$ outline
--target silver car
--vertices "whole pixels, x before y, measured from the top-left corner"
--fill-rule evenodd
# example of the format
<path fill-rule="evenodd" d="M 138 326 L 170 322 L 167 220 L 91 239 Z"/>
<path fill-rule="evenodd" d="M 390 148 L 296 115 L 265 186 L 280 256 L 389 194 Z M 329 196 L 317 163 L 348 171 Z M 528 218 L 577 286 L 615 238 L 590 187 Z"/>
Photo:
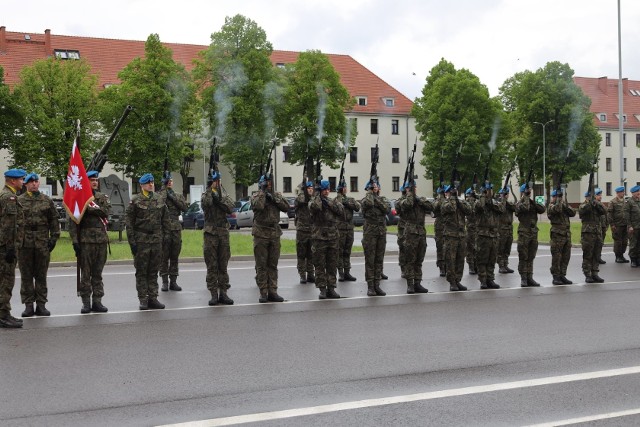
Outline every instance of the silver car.
<path fill-rule="evenodd" d="M 245 203 L 236 214 L 237 229 L 244 227 L 252 227 L 253 223 L 254 213 L 251 206 L 251 203 Z M 280 219 L 279 224 L 281 227 L 286 229 L 289 228 L 289 218 L 286 212 L 280 211 Z"/>

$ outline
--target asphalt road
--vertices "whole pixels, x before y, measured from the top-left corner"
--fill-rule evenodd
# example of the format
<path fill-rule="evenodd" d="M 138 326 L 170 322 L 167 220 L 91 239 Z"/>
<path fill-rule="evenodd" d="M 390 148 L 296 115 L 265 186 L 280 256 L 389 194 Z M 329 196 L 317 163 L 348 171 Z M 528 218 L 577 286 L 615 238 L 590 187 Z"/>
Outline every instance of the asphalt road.
<path fill-rule="evenodd" d="M 587 425 L 640 425 L 640 338 L 634 327 L 640 322 L 639 271 L 613 262 L 613 254 L 607 251 L 601 273 L 608 283 L 586 285 L 580 272 L 580 252 L 574 251 L 568 276 L 576 285 L 551 287 L 549 248 L 540 247 L 534 277 L 544 285 L 540 288 L 520 288 L 518 274 L 496 275 L 504 289 L 481 291 L 474 275 L 462 280 L 472 291 L 451 294 L 444 279 L 437 276 L 434 247 L 431 240 L 424 269 L 429 295 L 406 295 L 395 255 L 386 257 L 385 270 L 391 279 L 382 283 L 389 296 L 366 298 L 362 258 L 353 258 L 353 273 L 359 281 L 339 284 L 340 300 L 319 301 L 314 286 L 298 284 L 294 259 L 281 259 L 279 289 L 288 302 L 260 305 L 251 261 L 232 261 L 230 272 L 235 306 L 209 307 L 203 263 L 182 264 L 179 282 L 185 290 L 160 294 L 167 310 L 138 312 L 132 265 L 107 266 L 105 276 L 107 314 L 79 315 L 80 301 L 75 295 L 75 268 L 51 268 L 49 283 L 51 318 L 26 318 L 23 330 L 0 330 L 0 426 L 159 425 L 207 420 L 197 425 L 255 422 L 259 425 L 526 425 L 590 417 Z M 16 285 L 13 302 L 15 315 L 22 310 Z"/>

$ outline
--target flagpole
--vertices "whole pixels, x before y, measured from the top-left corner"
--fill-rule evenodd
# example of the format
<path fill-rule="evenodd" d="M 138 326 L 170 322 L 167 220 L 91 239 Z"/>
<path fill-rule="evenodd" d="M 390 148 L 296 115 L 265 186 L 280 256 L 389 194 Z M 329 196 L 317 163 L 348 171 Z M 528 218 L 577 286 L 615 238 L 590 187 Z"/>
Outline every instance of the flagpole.
<path fill-rule="evenodd" d="M 81 232 L 80 234 L 81 229 L 80 222 L 75 224 L 76 228 L 76 234 L 78 241 L 78 252 L 76 255 L 76 278 L 77 292 L 77 296 L 82 296 L 80 295 L 81 289 L 81 270 L 80 266 L 81 246 Z M 77 122 L 76 145 L 79 153 L 80 147 L 80 121 L 78 118 Z"/>

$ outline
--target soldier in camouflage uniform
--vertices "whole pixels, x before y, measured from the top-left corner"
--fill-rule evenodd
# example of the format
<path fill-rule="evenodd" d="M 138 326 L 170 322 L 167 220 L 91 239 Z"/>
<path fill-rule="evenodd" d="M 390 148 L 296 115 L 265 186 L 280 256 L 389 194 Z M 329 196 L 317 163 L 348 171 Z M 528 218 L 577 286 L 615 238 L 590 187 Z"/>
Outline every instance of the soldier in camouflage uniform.
<path fill-rule="evenodd" d="M 314 193 L 313 182 L 308 180 L 298 195 L 294 203 L 296 215 L 294 221 L 296 229 L 296 242 L 297 268 L 300 278 L 300 283 L 304 284 L 308 282 L 314 283 L 315 279 L 312 252 L 312 228 L 311 215 L 309 209 L 309 202 Z"/>
<path fill-rule="evenodd" d="M 226 215 L 231 213 L 234 206 L 233 200 L 224 192 L 220 183 L 221 174 L 215 170 L 211 176 L 211 184 L 209 189 L 202 194 L 201 205 L 204 212 L 204 225 L 203 230 L 204 234 L 203 251 L 205 262 L 207 267 L 206 282 L 207 288 L 210 292 L 211 298 L 208 303 L 211 307 L 218 304 L 231 305 L 235 302 L 227 296 L 227 291 L 230 287 L 229 276 L 227 269 L 231 254 L 229 236 L 229 223 Z"/>
<path fill-rule="evenodd" d="M 104 296 L 104 285 L 102 277 L 102 273 L 107 257 L 107 250 L 109 242 L 107 231 L 107 221 L 111 207 L 108 197 L 104 194 L 98 191 L 99 185 L 99 171 L 92 170 L 87 173 L 92 189 L 94 200 L 87 207 L 80 223 L 81 224 L 69 223 L 69 231 L 76 257 L 80 266 L 81 274 L 80 286 L 78 294 L 82 301 L 81 314 L 93 312 L 103 313 L 109 310 L 101 303 Z"/>
<path fill-rule="evenodd" d="M 366 196 L 361 200 L 361 204 L 364 220 L 362 244 L 365 256 L 365 278 L 368 287 L 367 296 L 385 296 L 386 294 L 380 287 L 380 281 L 382 278 L 382 269 L 386 244 L 386 230 L 385 217 L 390 207 L 388 200 L 383 196 L 380 195 L 380 188 L 379 183 L 375 180 L 370 179 L 365 186 Z"/>
<path fill-rule="evenodd" d="M 361 208 L 360 203 L 353 198 L 347 195 L 347 183 L 343 181 L 338 184 L 336 200 L 342 204 L 344 208 L 344 215 L 338 222 L 339 239 L 338 248 L 338 267 L 339 281 L 356 281 L 355 277 L 350 274 L 351 264 L 350 260 L 352 248 L 354 241 L 354 229 L 353 218 L 354 212 L 359 212 Z"/>
<path fill-rule="evenodd" d="M 629 238 L 628 233 L 627 224 L 625 216 L 625 207 L 626 203 L 625 196 L 625 187 L 623 186 L 615 187 L 616 195 L 609 203 L 607 210 L 608 215 L 611 222 L 611 230 L 614 243 L 613 247 L 616 258 L 615 263 L 627 263 L 630 261 L 624 257 L 624 253 L 626 252 Z"/>
<path fill-rule="evenodd" d="M 169 229 L 165 233 L 165 239 L 163 242 L 163 249 L 162 262 L 160 268 L 160 275 L 162 278 L 162 291 L 181 291 L 182 289 L 177 283 L 177 277 L 179 273 L 178 261 L 182 246 L 182 226 L 178 217 L 187 210 L 188 206 L 183 195 L 173 190 L 173 181 L 170 175 L 162 178 L 163 188 L 158 193 L 162 201 L 167 207 L 169 218 Z"/>
<path fill-rule="evenodd" d="M 397 242 L 399 251 L 398 254 L 398 262 L 400 267 L 401 273 L 401 278 L 406 279 L 406 274 L 405 270 L 407 262 L 406 261 L 406 251 L 404 248 L 405 237 L 404 236 L 406 222 L 403 216 L 401 204 L 402 201 L 405 200 L 407 195 L 405 187 L 406 182 L 400 187 L 401 195 L 395 202 L 395 207 L 396 213 L 399 217 L 397 225 Z"/>
<path fill-rule="evenodd" d="M 458 189 L 454 186 L 447 186 L 444 191 L 450 195 L 442 203 L 440 208 L 441 212 L 443 225 L 444 243 L 443 253 L 446 271 L 446 280 L 449 282 L 451 291 L 465 291 L 468 289 L 461 284 L 464 269 L 466 240 L 465 229 L 465 217 L 471 214 L 471 208 L 467 202 L 458 198 Z"/>
<path fill-rule="evenodd" d="M 508 266 L 513 240 L 513 219 L 515 211 L 515 203 L 509 200 L 510 189 L 509 185 L 498 192 L 499 197 L 503 200 L 505 207 L 505 211 L 500 215 L 498 232 L 497 261 L 499 268 L 499 273 L 503 274 L 514 273 L 514 270 Z"/>
<path fill-rule="evenodd" d="M 527 183 L 523 183 L 520 189 L 522 195 L 516 206 L 516 211 L 515 213 L 519 220 L 518 231 L 518 252 L 519 258 L 518 271 L 521 277 L 521 287 L 537 287 L 541 285 L 533 279 L 533 263 L 537 253 L 538 245 L 538 229 L 537 225 L 538 215 L 545 212 L 545 207 L 531 199 L 531 188 Z"/>
<path fill-rule="evenodd" d="M 168 209 L 163 200 L 154 190 L 154 176 L 148 173 L 141 176 L 139 182 L 142 192 L 134 196 L 126 210 L 126 225 L 128 241 L 134 258 L 136 285 L 140 310 L 157 309 L 164 309 L 165 305 L 158 301 L 158 273 L 162 259 L 163 241 L 168 238 L 168 234 L 170 229 Z"/>
<path fill-rule="evenodd" d="M 426 240 L 425 219 L 427 214 L 433 212 L 434 208 L 433 204 L 425 198 L 417 196 L 417 188 L 414 182 L 407 182 L 403 185 L 405 192 L 405 196 L 401 197 L 396 204 L 399 209 L 401 217 L 404 222 L 404 240 L 401 251 L 404 251 L 405 269 L 405 277 L 407 281 L 407 294 L 422 293 L 426 293 L 429 291 L 421 285 L 422 277 L 422 265 L 425 256 L 427 244 Z"/>
<path fill-rule="evenodd" d="M 23 327 L 23 321 L 12 316 L 10 303 L 15 280 L 15 271 L 17 256 L 22 245 L 24 236 L 23 222 L 24 218 L 21 206 L 15 193 L 21 190 L 26 171 L 19 169 L 10 169 L 5 172 L 5 186 L 0 192 L 0 328 L 19 328 Z"/>
<path fill-rule="evenodd" d="M 320 290 L 319 299 L 337 299 L 341 296 L 335 291 L 336 281 L 338 241 L 339 237 L 338 223 L 344 216 L 344 208 L 341 202 L 336 199 L 329 198 L 330 184 L 326 179 L 320 182 L 317 193 L 311 200 L 309 204 L 312 220 L 312 229 L 313 243 L 312 247 L 314 266 L 316 274 L 316 287 Z"/>
<path fill-rule="evenodd" d="M 486 181 L 482 188 L 482 193 L 479 199 L 474 206 L 477 222 L 477 229 L 475 250 L 476 252 L 476 265 L 481 289 L 499 289 L 500 287 L 495 281 L 495 277 L 494 273 L 497 257 L 498 230 L 500 218 L 505 210 L 505 202 L 494 199 L 493 194 L 493 185 Z"/>
<path fill-rule="evenodd" d="M 259 190 L 251 196 L 251 204 L 254 215 L 252 231 L 253 239 L 256 275 L 256 282 L 260 292 L 259 303 L 272 302 L 283 302 L 284 298 L 277 294 L 278 280 L 278 264 L 281 246 L 280 238 L 282 231 L 279 225 L 279 211 L 288 212 L 289 203 L 282 197 L 281 193 L 273 192 L 272 176 L 262 176 L 259 181 Z"/>
<path fill-rule="evenodd" d="M 625 215 L 626 223 L 628 224 L 629 240 L 629 255 L 631 262 L 631 267 L 636 268 L 640 266 L 640 189 L 640 185 L 636 185 L 630 189 L 632 196 L 626 203 Z"/>
<path fill-rule="evenodd" d="M 581 234 L 581 242 L 583 253 L 582 269 L 587 283 L 602 283 L 605 281 L 598 275 L 599 269 L 599 263 L 597 258 L 598 248 L 602 246 L 602 230 L 600 221 L 600 217 L 606 210 L 602 203 L 591 196 L 590 192 L 585 192 L 585 201 L 579 206 L 579 215 L 582 221 Z"/>
<path fill-rule="evenodd" d="M 52 199 L 46 195 L 39 192 L 39 176 L 33 172 L 26 176 L 24 181 L 27 191 L 18 197 L 18 202 L 22 205 L 24 216 L 24 243 L 18 254 L 18 262 L 21 275 L 21 299 L 26 308 L 21 317 L 31 317 L 35 314 L 39 316 L 50 316 L 50 311 L 46 308 L 47 296 L 47 275 L 50 259 L 50 253 L 54 248 L 60 236 L 60 225 L 58 219 L 58 214 Z M 37 305 L 34 311 L 34 301 Z"/>
<path fill-rule="evenodd" d="M 547 215 L 550 221 L 551 226 L 550 233 L 550 249 L 552 258 L 550 271 L 553 278 L 552 285 L 558 285 L 570 284 L 574 283 L 566 278 L 566 274 L 571 255 L 571 231 L 570 218 L 576 216 L 576 211 L 567 202 L 563 195 L 562 189 L 554 189 L 551 193 L 551 200 L 547 210 Z"/>
<path fill-rule="evenodd" d="M 470 215 L 466 217 L 466 259 L 469 269 L 469 274 L 473 275 L 477 274 L 476 251 L 477 222 L 478 224 L 477 216 L 475 212 L 475 205 L 477 202 L 477 196 L 474 190 L 470 186 L 465 193 L 465 199 L 471 208 L 472 211 Z"/>
<path fill-rule="evenodd" d="M 444 228 L 442 222 L 440 208 L 448 195 L 444 193 L 444 188 L 438 187 L 437 192 L 437 197 L 434 204 L 434 237 L 436 244 L 436 252 L 437 258 L 436 265 L 439 269 L 439 273 L 440 277 L 446 277 L 446 268 L 444 258 Z"/>
<path fill-rule="evenodd" d="M 602 259 L 602 251 L 605 239 L 609 225 L 609 220 L 606 209 L 605 207 L 605 211 L 600 217 L 600 222 L 602 234 L 602 243 L 597 249 L 597 259 L 599 264 L 606 264 L 606 261 Z M 598 187 L 595 192 L 596 200 L 602 203 L 602 190 Z"/>

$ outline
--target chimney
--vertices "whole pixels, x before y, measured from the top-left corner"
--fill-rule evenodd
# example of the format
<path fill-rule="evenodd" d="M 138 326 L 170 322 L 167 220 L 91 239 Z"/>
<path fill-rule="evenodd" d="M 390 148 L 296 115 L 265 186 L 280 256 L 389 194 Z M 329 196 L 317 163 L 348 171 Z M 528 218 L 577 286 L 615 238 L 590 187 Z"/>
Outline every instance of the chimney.
<path fill-rule="evenodd" d="M 623 78 L 622 80 L 623 90 L 623 94 L 628 94 L 629 92 L 629 82 L 628 78 Z"/>
<path fill-rule="evenodd" d="M 6 38 L 6 27 L 4 26 L 0 26 L 0 52 L 6 52 L 6 47 L 7 43 Z"/>
<path fill-rule="evenodd" d="M 598 87 L 606 96 L 607 94 L 608 78 L 609 77 L 606 76 L 598 78 Z"/>
<path fill-rule="evenodd" d="M 47 57 L 52 56 L 53 54 L 53 50 L 51 44 L 51 34 L 50 29 L 46 29 L 45 32 L 45 53 Z"/>

